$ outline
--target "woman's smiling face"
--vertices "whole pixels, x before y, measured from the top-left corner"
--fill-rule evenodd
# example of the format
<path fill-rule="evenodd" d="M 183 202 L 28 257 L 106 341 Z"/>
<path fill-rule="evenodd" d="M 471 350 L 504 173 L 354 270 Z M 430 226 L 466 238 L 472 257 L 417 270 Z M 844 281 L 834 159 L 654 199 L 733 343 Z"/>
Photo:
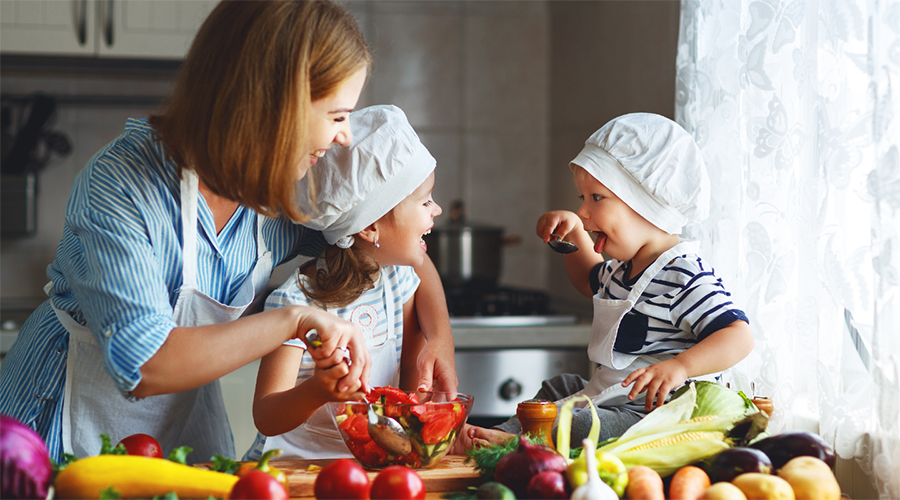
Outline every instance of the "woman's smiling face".
<path fill-rule="evenodd" d="M 349 115 L 357 103 L 366 79 L 367 69 L 362 68 L 339 84 L 333 93 L 325 97 L 312 102 L 310 106 L 308 120 L 308 144 L 300 166 L 301 171 L 298 178 L 302 178 L 311 166 L 335 143 L 348 146 L 352 143 Z"/>

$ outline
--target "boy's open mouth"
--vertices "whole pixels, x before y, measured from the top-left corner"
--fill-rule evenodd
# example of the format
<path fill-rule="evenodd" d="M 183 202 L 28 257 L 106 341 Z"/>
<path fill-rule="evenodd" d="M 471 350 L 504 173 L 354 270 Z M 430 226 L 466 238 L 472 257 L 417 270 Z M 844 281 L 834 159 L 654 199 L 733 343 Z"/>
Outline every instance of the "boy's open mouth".
<path fill-rule="evenodd" d="M 605 232 L 599 231 L 594 231 L 592 232 L 595 236 L 594 251 L 599 254 L 604 250 L 607 240 L 607 236 Z"/>

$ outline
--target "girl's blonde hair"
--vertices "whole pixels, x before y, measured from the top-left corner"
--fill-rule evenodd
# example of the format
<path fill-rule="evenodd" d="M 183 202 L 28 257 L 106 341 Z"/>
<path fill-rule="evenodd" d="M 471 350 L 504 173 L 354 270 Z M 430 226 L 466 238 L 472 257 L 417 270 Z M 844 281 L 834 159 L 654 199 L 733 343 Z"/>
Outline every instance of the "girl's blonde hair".
<path fill-rule="evenodd" d="M 215 194 L 240 203 L 268 216 L 285 214 L 297 222 L 309 219 L 293 204 L 294 187 L 300 162 L 306 160 L 308 112 L 311 102 L 328 96 L 346 79 L 371 64 L 371 55 L 354 17 L 343 8 L 329 1 L 315 0 L 239 1 L 224 0 L 214 9 L 201 27 L 182 66 L 178 80 L 163 112 L 149 118 L 180 170 L 187 168 L 195 170 L 203 183 Z"/>
<path fill-rule="evenodd" d="M 321 268 L 316 265 L 316 258 L 297 272 L 307 275 L 308 287 L 299 275 L 298 282 L 303 293 L 312 301 L 320 306 L 333 307 L 341 307 L 351 304 L 366 291 L 374 287 L 380 268 L 378 263 L 355 247 L 342 249 L 334 245 L 326 245 L 318 258 L 324 259 L 325 267 Z M 392 210 L 380 219 L 393 224 L 399 224 Z"/>

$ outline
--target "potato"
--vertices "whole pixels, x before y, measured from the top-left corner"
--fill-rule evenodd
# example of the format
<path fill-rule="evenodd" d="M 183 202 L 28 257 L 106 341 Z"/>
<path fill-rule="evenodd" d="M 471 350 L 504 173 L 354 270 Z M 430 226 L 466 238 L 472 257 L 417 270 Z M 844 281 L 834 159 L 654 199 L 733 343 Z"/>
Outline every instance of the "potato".
<path fill-rule="evenodd" d="M 823 460 L 810 456 L 798 456 L 787 462 L 777 473 L 790 484 L 797 499 L 808 500 L 837 500 L 841 498 L 841 489 L 831 469 Z"/>
<path fill-rule="evenodd" d="M 710 486 L 705 490 L 701 500 L 748 500 L 744 494 L 739 488 L 728 482 L 719 482 Z"/>
<path fill-rule="evenodd" d="M 732 483 L 740 489 L 749 500 L 795 500 L 795 496 L 791 485 L 785 480 L 778 476 L 761 473 L 744 473 L 733 479 Z"/>

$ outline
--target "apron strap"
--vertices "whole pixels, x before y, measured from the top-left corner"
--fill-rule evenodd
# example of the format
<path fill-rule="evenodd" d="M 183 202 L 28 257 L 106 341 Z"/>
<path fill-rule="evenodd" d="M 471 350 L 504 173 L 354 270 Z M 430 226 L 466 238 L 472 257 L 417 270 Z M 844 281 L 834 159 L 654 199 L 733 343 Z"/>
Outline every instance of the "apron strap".
<path fill-rule="evenodd" d="M 196 288 L 198 280 L 197 257 L 198 218 L 199 190 L 199 180 L 197 174 L 192 170 L 182 168 L 182 178 L 180 186 L 182 210 L 181 215 L 183 242 L 182 263 L 182 274 L 183 278 L 182 287 Z"/>

